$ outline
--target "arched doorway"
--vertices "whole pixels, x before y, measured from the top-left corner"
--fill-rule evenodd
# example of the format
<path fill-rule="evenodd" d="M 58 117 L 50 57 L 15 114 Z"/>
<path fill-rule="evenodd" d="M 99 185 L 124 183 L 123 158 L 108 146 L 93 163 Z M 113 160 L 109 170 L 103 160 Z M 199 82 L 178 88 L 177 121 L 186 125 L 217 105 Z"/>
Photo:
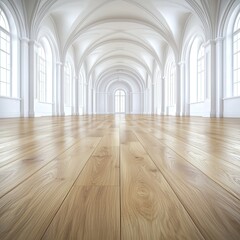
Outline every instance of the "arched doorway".
<path fill-rule="evenodd" d="M 115 113 L 125 113 L 126 109 L 126 95 L 125 91 L 121 90 L 117 90 L 115 93 Z"/>

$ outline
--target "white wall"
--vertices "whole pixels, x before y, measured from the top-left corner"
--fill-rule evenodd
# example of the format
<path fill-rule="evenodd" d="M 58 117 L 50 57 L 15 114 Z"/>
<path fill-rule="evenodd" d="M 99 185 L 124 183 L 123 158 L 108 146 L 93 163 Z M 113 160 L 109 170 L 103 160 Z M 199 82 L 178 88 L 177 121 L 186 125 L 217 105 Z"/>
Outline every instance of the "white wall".
<path fill-rule="evenodd" d="M 190 112 L 191 116 L 204 116 L 204 104 L 205 106 L 204 102 L 199 102 L 201 103 L 194 103 L 190 104 Z"/>
<path fill-rule="evenodd" d="M 104 114 L 105 110 L 105 93 L 100 92 L 95 94 L 97 95 L 96 98 L 96 112 L 99 114 Z"/>
<path fill-rule="evenodd" d="M 195 116 L 210 117 L 210 112 L 211 106 L 210 101 L 211 100 L 207 99 L 203 102 L 191 103 L 190 106 L 190 114 L 191 116 Z"/>
<path fill-rule="evenodd" d="M 64 110 L 65 115 L 71 115 L 72 113 L 72 107 L 68 106 L 66 106 L 65 105 Z"/>
<path fill-rule="evenodd" d="M 228 98 L 224 99 L 224 104 L 223 102 L 224 110 L 224 117 L 240 117 L 240 97 L 234 97 L 232 98 Z"/>
<path fill-rule="evenodd" d="M 131 109 L 130 113 L 135 114 L 141 114 L 142 112 L 142 104 L 141 97 L 141 93 L 132 93 L 132 101 L 131 105 L 132 109 Z"/>
<path fill-rule="evenodd" d="M 51 116 L 52 114 L 52 109 L 53 105 L 50 103 L 43 103 L 35 102 L 35 116 L 39 117 L 40 116 Z"/>
<path fill-rule="evenodd" d="M 19 99 L 10 98 L 4 97 L 0 97 L 0 116 L 1 118 L 10 117 L 20 117 L 21 112 L 20 110 L 21 100 Z"/>
<path fill-rule="evenodd" d="M 167 115 L 171 115 L 175 116 L 176 114 L 176 107 L 174 106 L 168 106 L 167 109 Z"/>

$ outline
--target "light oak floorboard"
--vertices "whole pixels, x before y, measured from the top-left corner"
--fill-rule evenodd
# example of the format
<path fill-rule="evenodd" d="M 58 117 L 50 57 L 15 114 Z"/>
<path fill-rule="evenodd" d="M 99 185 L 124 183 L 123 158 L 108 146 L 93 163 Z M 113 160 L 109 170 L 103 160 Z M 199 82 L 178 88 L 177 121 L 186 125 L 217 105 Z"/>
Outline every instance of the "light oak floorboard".
<path fill-rule="evenodd" d="M 150 239 L 154 240 L 161 239 L 203 239 L 201 234 L 194 224 L 192 220 L 189 216 L 160 172 L 153 163 L 139 142 L 130 142 L 127 144 L 121 144 L 121 182 L 122 210 L 121 215 L 122 225 L 122 239 L 132 239 L 141 240 Z"/>
<path fill-rule="evenodd" d="M 72 239 L 91 240 L 120 240 L 120 228 L 119 187 L 115 186 L 75 186 L 72 190 L 48 229 L 43 238 L 45 240 L 51 240 L 55 239 L 60 240 Z"/>
<path fill-rule="evenodd" d="M 49 225 L 68 193 L 76 179 L 100 140 L 99 138 L 86 138 L 71 148 L 54 160 L 6 195 L 0 199 L 0 239 L 21 239 L 25 240 L 40 239 Z"/>
<path fill-rule="evenodd" d="M 121 115 L 95 115 L 8 119 L 0 119 L 0 239 L 40 240 L 77 239 L 112 240 L 153 239 L 197 239 L 240 240 L 240 119 L 224 119 L 143 115 Z"/>
<path fill-rule="evenodd" d="M 206 239 L 238 239 L 240 232 L 239 226 L 240 222 L 240 209 L 239 200 L 226 191 L 195 167 L 189 163 L 175 152 L 166 146 L 162 145 L 155 138 L 156 144 L 152 147 L 147 144 L 150 137 L 147 138 L 145 133 L 136 133 L 136 134 L 144 146 L 146 146 L 146 150 L 170 184 L 182 203 L 188 211 L 190 215 Z M 222 219 L 229 219 L 226 222 Z"/>

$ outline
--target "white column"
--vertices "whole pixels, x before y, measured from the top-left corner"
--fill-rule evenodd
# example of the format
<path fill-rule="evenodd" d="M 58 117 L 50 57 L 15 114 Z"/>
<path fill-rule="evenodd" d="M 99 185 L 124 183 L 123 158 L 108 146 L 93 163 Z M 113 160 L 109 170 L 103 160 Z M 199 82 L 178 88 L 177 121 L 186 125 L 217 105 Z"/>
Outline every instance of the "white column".
<path fill-rule="evenodd" d="M 180 115 L 183 115 L 184 117 L 185 113 L 186 106 L 185 99 L 185 62 L 179 62 L 178 64 L 180 68 Z"/>
<path fill-rule="evenodd" d="M 93 91 L 93 98 L 94 104 L 93 107 L 94 105 L 93 112 L 95 114 L 97 114 L 97 93 L 95 89 Z"/>
<path fill-rule="evenodd" d="M 34 109 L 34 104 L 35 98 L 37 94 L 37 88 L 36 90 L 37 82 L 37 57 L 38 45 L 36 41 L 32 40 L 30 40 L 29 43 L 29 62 L 28 60 L 29 66 L 29 72 L 28 91 L 28 110 L 29 108 L 28 115 L 30 117 L 34 117 L 35 114 Z"/>
<path fill-rule="evenodd" d="M 87 114 L 87 99 L 86 101 L 87 97 L 87 86 L 85 82 L 83 82 L 83 114 Z"/>
<path fill-rule="evenodd" d="M 152 94 L 151 103 L 151 114 L 155 114 L 155 85 L 153 82 L 151 87 L 152 87 L 151 91 L 152 89 L 151 94 L 152 92 L 151 96 Z"/>
<path fill-rule="evenodd" d="M 56 65 L 56 115 L 60 116 L 61 114 L 61 106 L 60 108 L 61 102 L 61 70 L 62 64 L 61 62 L 57 62 Z"/>
<path fill-rule="evenodd" d="M 108 95 L 105 91 L 104 96 L 105 94 L 104 98 L 105 112 L 105 114 L 108 114 L 108 108 L 107 104 L 108 100 Z"/>
<path fill-rule="evenodd" d="M 224 38 L 217 38 L 216 41 L 216 102 L 216 116 L 219 117 L 223 117 L 223 42 Z"/>
<path fill-rule="evenodd" d="M 88 114 L 93 114 L 93 90 L 89 84 L 88 86 L 88 95 L 89 93 L 88 98 Z"/>
<path fill-rule="evenodd" d="M 20 65 L 21 71 L 20 69 L 21 75 L 21 95 L 20 93 L 21 99 L 21 117 L 28 117 L 29 115 L 29 72 L 29 49 L 28 42 L 29 44 L 29 39 L 25 38 L 22 38 L 20 41 L 21 47 L 20 51 L 21 51 L 20 57 L 21 57 Z"/>
<path fill-rule="evenodd" d="M 89 85 L 85 83 L 85 90 L 86 88 L 85 92 L 86 90 L 85 104 L 86 110 L 86 114 L 89 114 Z"/>
<path fill-rule="evenodd" d="M 55 63 L 54 61 L 55 65 L 52 65 L 52 115 L 55 116 L 57 115 L 57 104 L 56 106 L 57 99 L 56 101 L 57 97 L 56 95 L 57 93 L 57 78 L 56 76 L 57 72 L 56 65 L 56 61 Z"/>
<path fill-rule="evenodd" d="M 95 114 L 95 92 L 93 88 L 91 90 L 91 98 L 92 102 L 91 107 L 92 105 L 92 114 Z"/>
<path fill-rule="evenodd" d="M 99 108 L 98 100 L 99 102 L 100 100 L 100 98 L 101 94 L 99 92 L 95 91 L 95 110 L 96 114 L 99 114 L 100 113 Z"/>
<path fill-rule="evenodd" d="M 147 89 L 144 89 L 144 114 L 147 114 Z"/>
<path fill-rule="evenodd" d="M 75 115 L 79 115 L 79 80 L 78 76 L 76 76 L 74 77 L 75 81 L 75 100 L 74 98 L 75 104 L 75 109 L 74 111 Z"/>
<path fill-rule="evenodd" d="M 180 64 L 176 64 L 176 116 L 180 116 L 181 114 L 181 68 L 180 70 L 181 66 Z"/>
<path fill-rule="evenodd" d="M 210 117 L 216 117 L 216 43 L 214 40 L 210 40 L 206 43 L 205 47 L 206 55 L 206 62 L 205 60 L 206 66 L 206 76 L 207 90 L 206 88 L 207 96 L 207 100 L 209 97 L 210 103 L 210 114 L 209 112 Z"/>
<path fill-rule="evenodd" d="M 60 112 L 61 116 L 64 116 L 65 114 L 64 106 L 65 104 L 64 105 L 65 100 L 64 99 L 64 69 L 65 63 L 62 63 L 62 65 L 60 65 L 60 80 L 59 78 L 60 82 Z"/>
<path fill-rule="evenodd" d="M 81 80 L 80 78 L 79 80 L 79 94 L 78 98 L 79 102 L 78 101 L 79 107 L 79 111 L 81 108 L 81 112 L 80 110 L 79 114 L 83 114 L 83 104 L 84 90 L 84 86 L 82 81 Z"/>
<path fill-rule="evenodd" d="M 141 113 L 144 114 L 144 92 L 141 92 Z"/>
<path fill-rule="evenodd" d="M 146 114 L 150 114 L 151 110 L 150 105 L 150 90 L 148 87 L 145 91 L 145 103 L 146 107 L 145 108 L 145 112 Z"/>
<path fill-rule="evenodd" d="M 191 69 L 190 63 L 190 59 L 187 64 L 185 66 L 185 85 L 184 96 L 185 110 L 184 115 L 186 116 L 190 116 L 190 67 Z"/>
<path fill-rule="evenodd" d="M 161 79 L 161 115 L 165 115 L 165 78 L 164 75 Z"/>

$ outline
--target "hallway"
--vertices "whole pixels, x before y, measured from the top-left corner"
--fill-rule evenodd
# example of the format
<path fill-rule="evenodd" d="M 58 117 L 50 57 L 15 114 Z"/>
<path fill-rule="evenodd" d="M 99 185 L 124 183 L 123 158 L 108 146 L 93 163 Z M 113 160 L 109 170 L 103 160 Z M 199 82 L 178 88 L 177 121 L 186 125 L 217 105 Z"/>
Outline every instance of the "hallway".
<path fill-rule="evenodd" d="M 52 239 L 84 239 L 121 240 L 190 239 L 240 239 L 240 140 L 239 119 L 220 119 L 212 118 L 139 115 L 119 115 L 106 115 L 32 118 L 0 119 L 0 239 Z"/>

